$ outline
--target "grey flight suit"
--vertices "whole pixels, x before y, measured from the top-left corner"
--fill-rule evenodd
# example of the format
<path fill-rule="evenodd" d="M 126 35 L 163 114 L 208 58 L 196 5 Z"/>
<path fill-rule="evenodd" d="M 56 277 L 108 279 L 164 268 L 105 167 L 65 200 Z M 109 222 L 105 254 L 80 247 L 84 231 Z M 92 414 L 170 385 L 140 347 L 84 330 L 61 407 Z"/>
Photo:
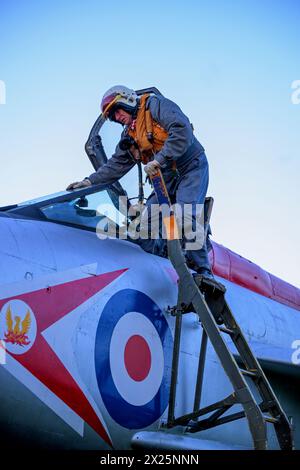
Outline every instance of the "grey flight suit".
<path fill-rule="evenodd" d="M 204 204 L 209 180 L 208 164 L 204 149 L 194 135 L 192 127 L 188 119 L 175 103 L 161 96 L 150 96 L 146 105 L 149 109 L 153 119 L 168 132 L 168 136 L 161 150 L 155 154 L 154 158 L 160 163 L 163 176 L 172 200 L 181 205 L 190 204 L 194 207 L 198 204 Z M 90 181 L 94 184 L 111 184 L 125 175 L 135 164 L 131 156 L 117 146 L 115 152 L 105 165 L 89 176 Z M 204 241 L 203 248 L 186 251 L 187 258 L 198 272 L 210 270 L 206 243 Z M 142 248 L 150 252 L 155 252 L 156 242 L 150 239 L 141 241 Z M 149 197 L 146 204 L 149 209 L 152 203 L 157 203 L 154 191 Z M 172 168 L 173 160 L 176 160 L 177 176 L 175 177 Z M 193 214 L 193 228 L 195 222 Z M 126 133 L 125 129 L 122 135 Z"/>

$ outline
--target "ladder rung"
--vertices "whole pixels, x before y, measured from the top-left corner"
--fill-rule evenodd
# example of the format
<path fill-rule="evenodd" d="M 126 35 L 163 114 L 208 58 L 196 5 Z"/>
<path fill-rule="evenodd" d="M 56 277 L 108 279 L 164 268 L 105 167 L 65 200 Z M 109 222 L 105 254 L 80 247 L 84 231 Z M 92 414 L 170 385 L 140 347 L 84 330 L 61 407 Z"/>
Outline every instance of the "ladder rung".
<path fill-rule="evenodd" d="M 276 418 L 270 416 L 264 415 L 263 416 L 265 420 L 265 421 L 275 424 L 279 422 L 279 420 L 280 419 Z"/>
<path fill-rule="evenodd" d="M 233 335 L 235 333 L 234 330 L 230 329 L 226 327 L 220 326 L 219 329 L 221 331 L 224 333 L 231 335 Z"/>
<path fill-rule="evenodd" d="M 250 376 L 253 377 L 258 377 L 257 371 L 258 373 L 258 371 L 254 369 L 252 370 L 240 369 L 241 373 L 244 375 Z"/>

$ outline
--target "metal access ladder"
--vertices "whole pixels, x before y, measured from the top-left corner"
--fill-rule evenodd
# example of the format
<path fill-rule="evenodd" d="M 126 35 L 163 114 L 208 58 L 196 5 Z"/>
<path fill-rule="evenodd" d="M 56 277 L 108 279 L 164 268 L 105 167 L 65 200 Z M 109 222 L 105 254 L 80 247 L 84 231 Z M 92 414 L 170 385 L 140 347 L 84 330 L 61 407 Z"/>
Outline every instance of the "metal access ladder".
<path fill-rule="evenodd" d="M 282 450 L 293 450 L 293 442 L 291 425 L 261 367 L 258 361 L 251 350 L 225 299 L 225 288 L 222 284 L 200 277 L 194 278 L 187 265 L 181 247 L 174 213 L 163 219 L 167 235 L 168 255 L 179 277 L 178 286 L 178 298 L 177 305 L 169 310 L 176 318 L 168 417 L 166 425 L 169 428 L 180 425 L 185 426 L 187 432 L 193 433 L 243 418 L 247 419 L 250 432 L 252 436 L 254 449 L 259 450 L 266 450 L 268 445 L 267 440 L 267 423 L 273 423 L 279 445 Z M 182 320 L 182 315 L 192 311 L 198 315 L 203 328 L 198 367 L 193 410 L 189 413 L 175 418 L 175 405 L 177 386 Z M 218 402 L 201 409 L 200 404 L 207 343 L 208 337 L 233 387 L 233 393 Z M 161 173 L 160 170 L 151 180 L 160 205 L 171 202 Z M 237 361 L 229 349 L 223 334 L 229 335 L 239 354 L 241 366 Z M 240 403 L 242 411 L 223 416 L 232 406 Z M 249 380 L 253 383 L 261 400 L 257 401 L 252 392 L 248 382 Z M 206 213 L 212 212 L 210 207 Z"/>

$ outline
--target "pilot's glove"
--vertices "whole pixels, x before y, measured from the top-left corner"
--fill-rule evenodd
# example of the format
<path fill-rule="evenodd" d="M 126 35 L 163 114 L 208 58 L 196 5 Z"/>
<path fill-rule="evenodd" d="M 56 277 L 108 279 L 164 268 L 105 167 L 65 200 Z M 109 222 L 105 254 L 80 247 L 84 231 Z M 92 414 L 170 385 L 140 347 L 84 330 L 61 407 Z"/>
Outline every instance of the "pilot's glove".
<path fill-rule="evenodd" d="M 144 170 L 149 177 L 151 177 L 155 175 L 157 171 L 160 167 L 160 165 L 158 161 L 156 160 L 151 160 L 144 168 Z"/>
<path fill-rule="evenodd" d="M 66 189 L 68 191 L 81 188 L 88 187 L 92 185 L 91 181 L 87 178 L 85 178 L 85 179 L 79 182 L 75 182 L 70 184 Z"/>

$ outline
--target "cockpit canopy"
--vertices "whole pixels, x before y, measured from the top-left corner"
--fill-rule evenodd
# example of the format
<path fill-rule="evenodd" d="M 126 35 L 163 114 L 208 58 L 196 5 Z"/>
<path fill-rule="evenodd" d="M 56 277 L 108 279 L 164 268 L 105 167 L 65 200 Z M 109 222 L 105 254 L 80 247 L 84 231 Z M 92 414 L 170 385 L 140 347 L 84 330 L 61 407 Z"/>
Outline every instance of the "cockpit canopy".
<path fill-rule="evenodd" d="M 22 203 L 17 205 L 0 208 L 0 212 L 13 216 L 45 221 L 49 221 L 79 228 L 94 231 L 98 228 L 104 230 L 108 220 L 113 222 L 117 228 L 126 225 L 127 219 L 127 202 L 126 196 L 118 194 L 114 188 L 101 185 L 96 185 L 91 187 L 77 190 L 70 192 L 64 192 L 58 193 Z"/>

